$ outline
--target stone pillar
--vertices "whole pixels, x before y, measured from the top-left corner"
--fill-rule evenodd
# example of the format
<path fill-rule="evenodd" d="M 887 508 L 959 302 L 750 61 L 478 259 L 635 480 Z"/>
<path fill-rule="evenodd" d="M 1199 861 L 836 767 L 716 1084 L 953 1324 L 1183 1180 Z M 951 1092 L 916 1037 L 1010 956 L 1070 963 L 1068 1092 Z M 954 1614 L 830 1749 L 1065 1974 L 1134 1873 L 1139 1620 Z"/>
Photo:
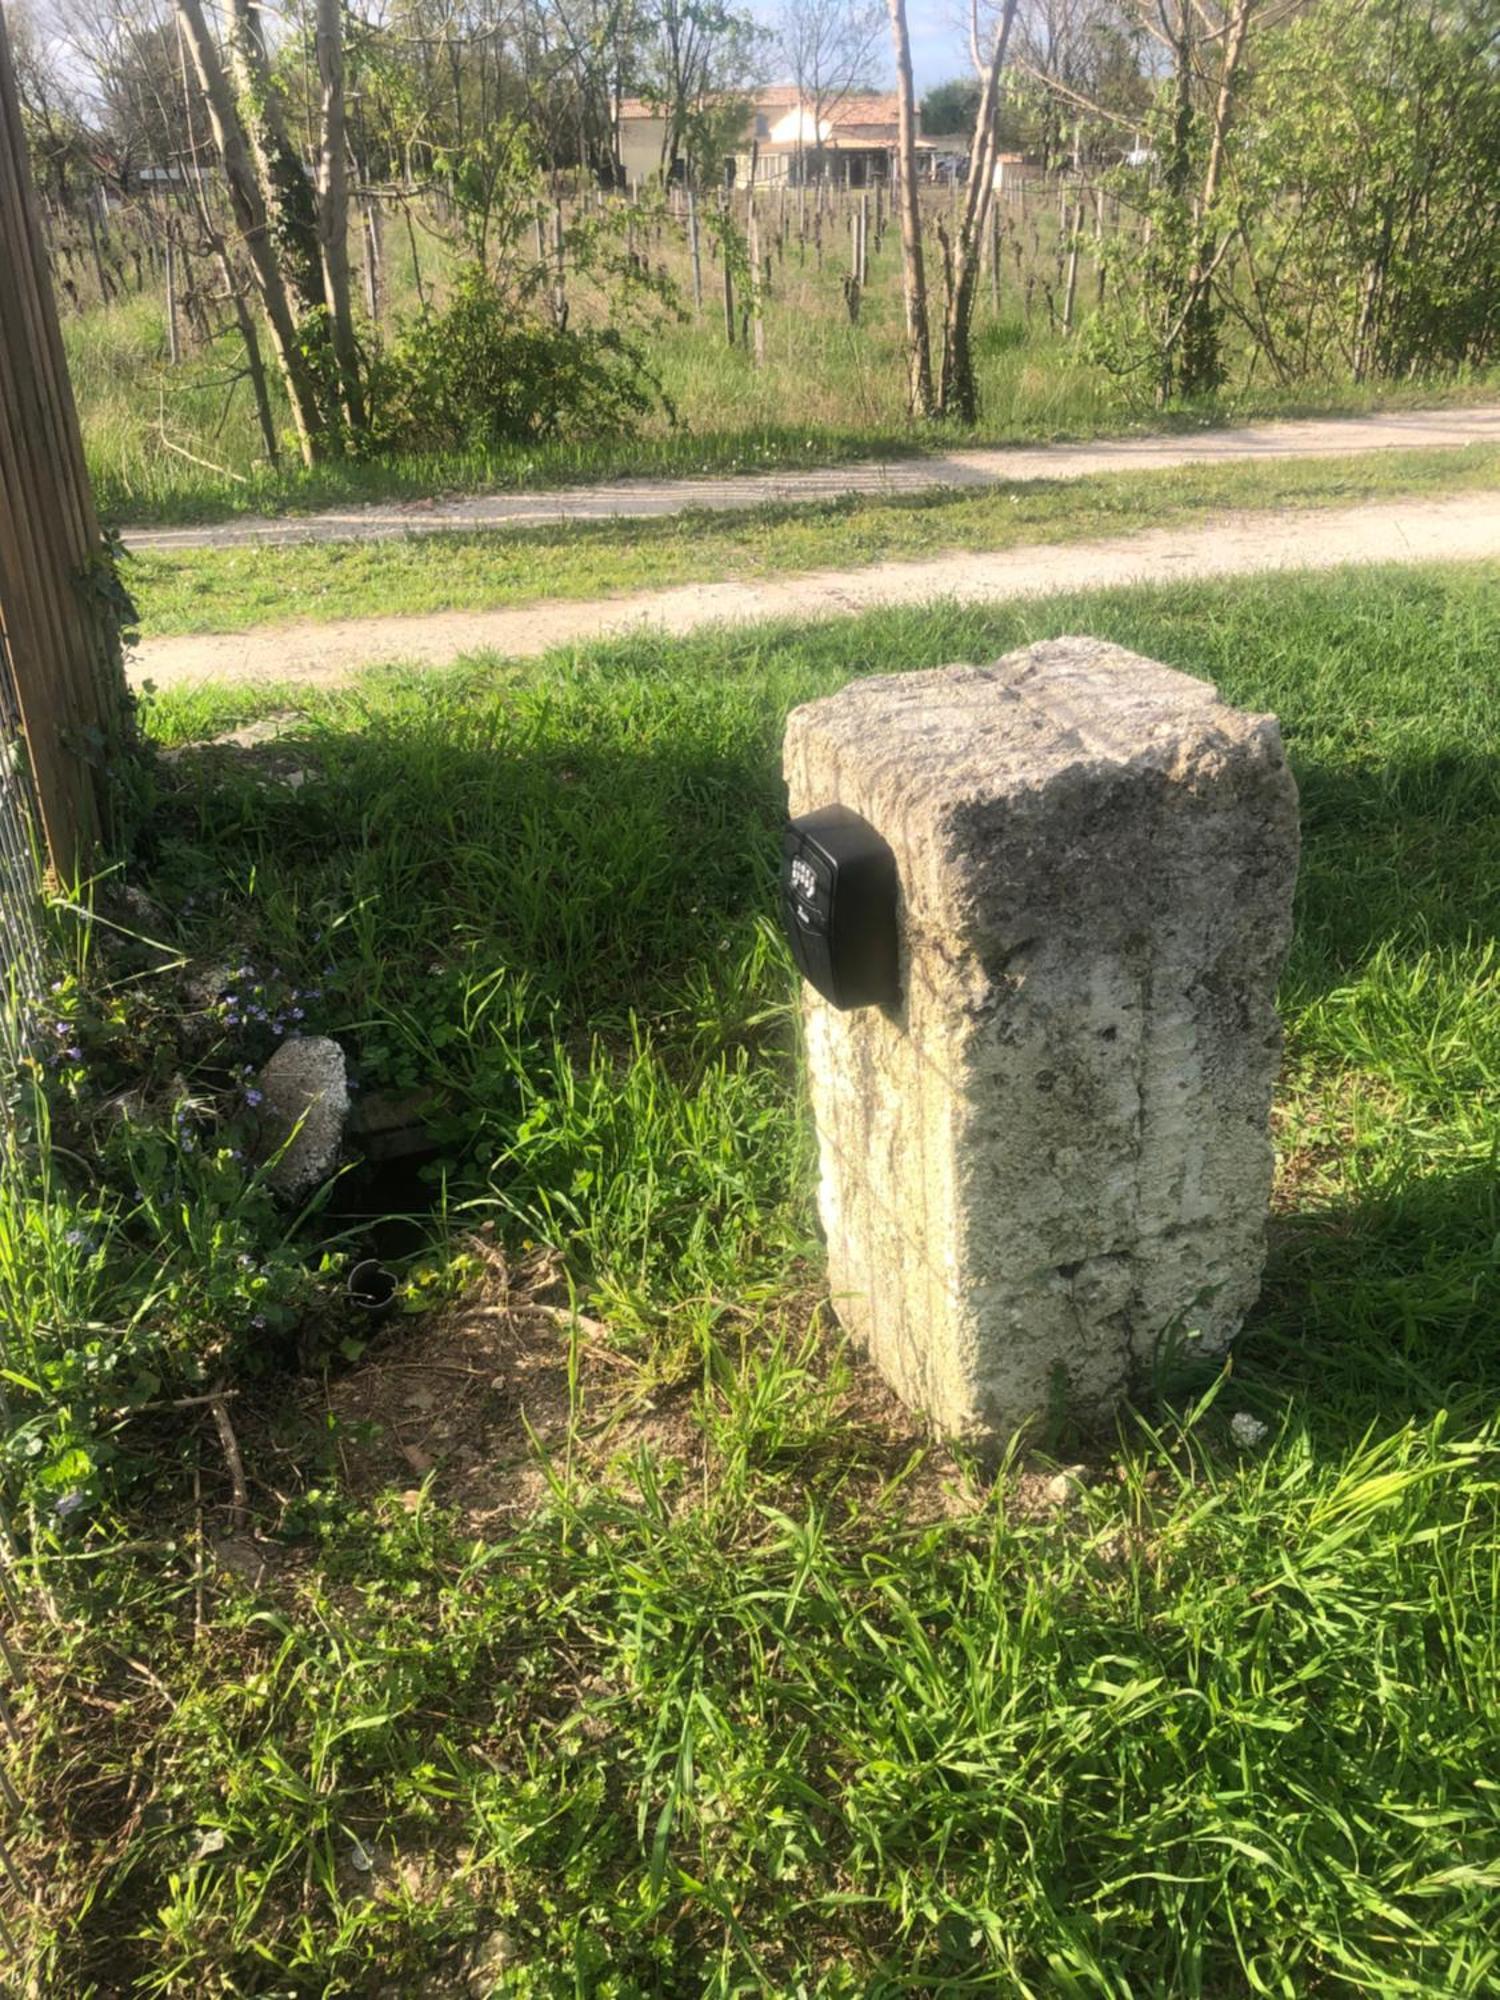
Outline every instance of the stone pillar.
<path fill-rule="evenodd" d="M 1274 993 L 1289 937 L 1298 845 L 1297 798 L 1275 719 L 1233 710 L 1205 683 L 1090 638 L 1043 642 L 984 668 L 959 667 L 859 681 L 790 715 L 784 753 L 793 816 L 839 802 L 865 817 L 892 846 L 898 863 L 901 997 L 895 1006 L 840 1013 L 805 986 L 807 1070 L 822 1159 L 820 1200 L 836 1311 L 895 1390 L 949 1435 L 995 1438 L 1040 1411 L 1098 1409 L 1179 1351 L 1217 1353 L 1230 1342 L 1258 1291 L 1272 1162 L 1268 1120 L 1281 1043 Z"/>

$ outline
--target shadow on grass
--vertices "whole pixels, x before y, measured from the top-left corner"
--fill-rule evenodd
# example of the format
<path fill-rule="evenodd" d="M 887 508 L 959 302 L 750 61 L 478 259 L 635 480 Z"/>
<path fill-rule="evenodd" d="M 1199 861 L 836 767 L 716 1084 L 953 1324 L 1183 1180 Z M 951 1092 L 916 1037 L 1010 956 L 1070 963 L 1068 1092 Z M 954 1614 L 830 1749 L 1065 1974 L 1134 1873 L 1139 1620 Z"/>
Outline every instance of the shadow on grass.
<path fill-rule="evenodd" d="M 662 1065 L 680 1075 L 754 1017 L 784 1008 L 791 984 L 784 956 L 763 955 L 746 978 L 747 939 L 774 916 L 780 813 L 779 716 L 721 732 L 704 726 L 701 706 L 631 746 L 629 727 L 591 730 L 586 713 L 511 735 L 499 728 L 478 748 L 438 717 L 386 719 L 241 751 L 192 752 L 177 765 L 162 834 L 171 868 L 206 838 L 217 869 L 257 882 L 276 950 L 290 955 L 310 910 L 345 908 L 345 943 L 357 945 L 344 995 L 355 1053 L 371 1015 L 417 1018 L 442 1047 L 446 1081 L 482 1090 L 485 1068 L 458 1059 L 466 992 L 498 972 L 528 990 L 528 1040 L 548 1018 L 580 1059 L 595 1034 L 627 1046 L 636 1019 L 649 1023 Z M 1361 1198 L 1277 1221 L 1265 1292 L 1237 1353 L 1237 1373 L 1274 1402 L 1291 1393 L 1330 1435 L 1440 1409 L 1492 1407 L 1499 1391 L 1500 1206 L 1492 1162 L 1442 1168 L 1445 1138 L 1399 1180 Z M 1319 1065 L 1360 1065 L 1341 1020 L 1319 1026 L 1329 998 L 1361 978 L 1382 950 L 1395 973 L 1399 1006 L 1366 1026 L 1394 1067 L 1417 1056 L 1434 997 L 1398 984 L 1427 953 L 1471 953 L 1495 929 L 1500 868 L 1500 759 L 1460 748 L 1382 758 L 1338 746 L 1294 752 L 1305 825 L 1297 935 L 1283 993 L 1295 1041 L 1320 1033 Z M 765 1115 L 787 1118 L 784 1036 L 742 1038 L 765 1066 Z M 487 1145 L 515 1125 L 510 1096 L 475 1120 Z M 289 759 L 317 775 L 296 791 L 283 783 Z M 460 956 L 465 981 L 445 986 L 434 970 Z M 1459 966 L 1452 1004 L 1475 1002 Z"/>
<path fill-rule="evenodd" d="M 1292 964 L 1298 999 L 1308 998 L 1355 973 L 1383 944 L 1433 950 L 1464 947 L 1500 930 L 1500 756 L 1454 748 L 1427 754 L 1349 762 L 1299 752 L 1294 742 L 1291 754 L 1301 797 L 1303 848 L 1298 888 L 1297 931 Z"/>
<path fill-rule="evenodd" d="M 1493 1157 L 1417 1178 L 1366 1199 L 1306 1206 L 1273 1222 L 1263 1295 L 1236 1349 L 1236 1376 L 1277 1402 L 1289 1396 L 1328 1444 L 1346 1445 L 1372 1425 L 1387 1428 L 1449 1412 L 1462 1429 L 1490 1421 L 1500 1400 L 1500 1177 Z"/>

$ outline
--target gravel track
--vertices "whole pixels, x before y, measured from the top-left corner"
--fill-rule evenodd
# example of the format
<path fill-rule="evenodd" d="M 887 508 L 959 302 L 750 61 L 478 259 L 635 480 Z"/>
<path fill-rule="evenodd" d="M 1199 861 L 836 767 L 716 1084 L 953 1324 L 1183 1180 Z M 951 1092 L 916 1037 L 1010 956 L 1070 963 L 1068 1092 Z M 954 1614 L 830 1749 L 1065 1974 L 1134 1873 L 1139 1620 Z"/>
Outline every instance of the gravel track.
<path fill-rule="evenodd" d="M 161 638 L 144 642 L 130 660 L 131 679 L 165 688 L 207 681 L 337 685 L 374 663 L 397 662 L 438 668 L 477 650 L 524 658 L 557 647 L 646 630 L 676 637 L 706 626 L 774 620 L 807 621 L 944 599 L 984 603 L 1073 589 L 1367 563 L 1500 558 L 1500 495 L 1480 493 L 1328 510 L 1233 514 L 1200 526 L 1163 528 L 1107 539 L 807 573 L 757 582 L 697 583 L 597 600 L 549 601 L 512 608 L 263 627 L 230 635 Z"/>

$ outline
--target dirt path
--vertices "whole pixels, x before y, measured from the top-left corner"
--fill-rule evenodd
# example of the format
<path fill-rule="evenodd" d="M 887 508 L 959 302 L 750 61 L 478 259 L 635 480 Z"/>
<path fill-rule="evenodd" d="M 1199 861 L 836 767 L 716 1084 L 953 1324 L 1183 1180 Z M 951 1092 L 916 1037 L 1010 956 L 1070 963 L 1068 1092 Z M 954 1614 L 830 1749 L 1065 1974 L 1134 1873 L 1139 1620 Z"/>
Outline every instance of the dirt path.
<path fill-rule="evenodd" d="M 778 619 L 805 621 L 941 599 L 982 602 L 1081 588 L 1371 562 L 1500 558 L 1500 501 L 1491 493 L 1401 502 L 1342 510 L 1230 515 L 1205 526 L 1153 530 L 1110 539 L 812 573 L 756 583 L 693 584 L 601 600 L 545 603 L 478 613 L 456 612 L 262 628 L 231 635 L 166 638 L 144 642 L 131 661 L 132 679 L 167 687 L 208 680 L 329 685 L 346 681 L 361 668 L 389 660 L 435 667 L 481 649 L 512 657 L 536 655 L 552 647 L 647 630 L 678 636 L 701 626 Z"/>
<path fill-rule="evenodd" d="M 682 480 L 635 480 L 559 490 L 351 508 L 288 519 L 247 518 L 199 527 L 122 530 L 126 548 L 137 552 L 268 543 L 384 539 L 411 534 L 752 508 L 761 505 L 824 501 L 851 495 L 887 497 L 946 488 L 1059 479 L 1204 463 L 1308 457 L 1402 449 L 1456 448 L 1473 443 L 1500 443 L 1500 406 L 1399 412 L 1373 416 L 1297 421 L 1088 443 L 958 451 L 950 454 L 814 470 Z"/>

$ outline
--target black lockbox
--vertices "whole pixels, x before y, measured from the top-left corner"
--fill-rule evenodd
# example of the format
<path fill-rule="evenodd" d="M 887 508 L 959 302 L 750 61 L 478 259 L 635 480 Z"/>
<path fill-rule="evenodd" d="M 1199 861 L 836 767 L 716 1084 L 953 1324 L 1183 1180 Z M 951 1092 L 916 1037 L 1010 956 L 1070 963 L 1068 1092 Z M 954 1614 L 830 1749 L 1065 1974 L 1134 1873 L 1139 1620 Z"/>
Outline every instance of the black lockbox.
<path fill-rule="evenodd" d="M 894 1003 L 899 997 L 897 934 L 897 873 L 894 852 L 874 827 L 847 807 L 833 805 L 789 821 L 784 832 L 781 882 L 782 918 L 799 971 L 834 1007 L 843 1010 Z"/>

